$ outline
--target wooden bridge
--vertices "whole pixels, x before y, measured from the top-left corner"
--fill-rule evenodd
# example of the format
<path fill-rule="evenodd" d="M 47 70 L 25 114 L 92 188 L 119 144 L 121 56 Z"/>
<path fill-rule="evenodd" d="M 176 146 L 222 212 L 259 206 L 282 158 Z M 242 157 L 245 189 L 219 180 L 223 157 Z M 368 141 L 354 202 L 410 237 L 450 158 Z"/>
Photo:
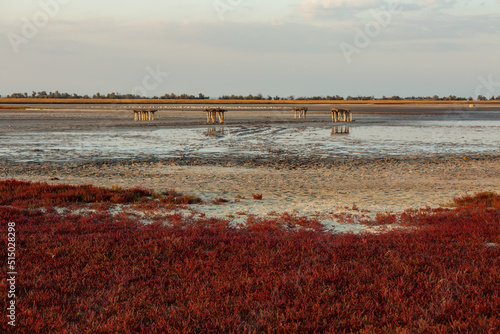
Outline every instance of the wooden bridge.
<path fill-rule="evenodd" d="M 224 123 L 224 115 L 227 110 L 217 107 L 219 108 L 208 108 L 204 110 L 207 116 L 207 123 L 210 124 L 220 123 L 220 124 Z M 353 116 L 352 112 L 348 109 L 343 109 L 331 108 L 332 118 L 332 122 L 347 122 L 353 122 Z M 159 110 L 157 109 L 133 109 L 134 117 L 134 121 L 154 121 L 155 117 L 155 113 Z M 305 119 L 308 111 L 308 107 L 301 107 L 299 108 L 291 109 L 294 113 L 294 119 Z"/>

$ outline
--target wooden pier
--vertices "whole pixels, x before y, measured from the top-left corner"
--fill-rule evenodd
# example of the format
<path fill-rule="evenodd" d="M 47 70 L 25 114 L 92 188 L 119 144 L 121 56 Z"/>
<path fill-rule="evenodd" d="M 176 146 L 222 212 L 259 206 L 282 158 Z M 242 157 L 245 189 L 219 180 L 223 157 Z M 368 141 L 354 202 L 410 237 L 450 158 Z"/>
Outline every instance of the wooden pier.
<path fill-rule="evenodd" d="M 147 109 L 143 109 L 139 110 L 133 110 L 134 114 L 134 121 L 154 121 L 154 114 L 159 110 Z"/>
<path fill-rule="evenodd" d="M 205 109 L 204 112 L 206 112 L 207 116 L 207 123 L 209 124 L 213 124 L 217 122 L 218 121 L 221 125 L 224 121 L 224 114 L 227 110 L 220 108 L 212 108 L 210 109 Z"/>
<path fill-rule="evenodd" d="M 307 115 L 308 108 L 304 107 L 300 107 L 302 108 L 297 108 L 292 110 L 294 113 L 294 119 L 297 119 L 297 115 L 299 120 L 300 118 L 301 120 L 301 116 L 304 120 L 306 117 L 306 113 Z"/>
<path fill-rule="evenodd" d="M 339 109 L 333 108 L 331 109 L 332 115 L 332 122 L 351 122 L 353 121 L 352 112 L 348 109 Z"/>

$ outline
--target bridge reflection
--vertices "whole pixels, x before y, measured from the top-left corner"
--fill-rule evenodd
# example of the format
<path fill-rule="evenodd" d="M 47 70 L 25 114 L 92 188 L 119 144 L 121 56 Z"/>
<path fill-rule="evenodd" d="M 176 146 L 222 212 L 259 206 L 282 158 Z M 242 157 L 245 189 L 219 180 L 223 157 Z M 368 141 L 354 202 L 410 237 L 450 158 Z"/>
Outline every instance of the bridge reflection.
<path fill-rule="evenodd" d="M 205 136 L 210 137 L 216 138 L 223 137 L 224 135 L 224 129 L 223 127 L 219 128 L 213 127 L 209 127 L 211 128 L 207 128 L 207 129 L 204 133 Z"/>
<path fill-rule="evenodd" d="M 332 128 L 331 136 L 333 137 L 339 135 L 348 135 L 350 132 L 350 128 L 351 127 L 343 125 L 345 126 L 337 126 Z"/>

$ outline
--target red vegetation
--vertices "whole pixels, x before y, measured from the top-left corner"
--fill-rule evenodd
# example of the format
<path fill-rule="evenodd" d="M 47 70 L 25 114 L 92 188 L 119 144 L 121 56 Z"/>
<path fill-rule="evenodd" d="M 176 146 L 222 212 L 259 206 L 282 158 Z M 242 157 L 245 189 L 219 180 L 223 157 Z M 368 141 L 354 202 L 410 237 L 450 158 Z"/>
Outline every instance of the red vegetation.
<path fill-rule="evenodd" d="M 252 194 L 253 199 L 256 200 L 261 200 L 263 199 L 263 195 L 261 194 Z"/>
<path fill-rule="evenodd" d="M 33 183 L 14 180 L 0 181 L 0 205 L 10 205 L 20 208 L 31 208 L 50 207 L 56 205 L 60 205 L 64 206 L 71 203 L 110 203 L 119 204 L 132 203 L 146 200 L 148 196 L 152 195 L 151 191 L 140 188 L 135 188 L 123 190 L 117 187 L 110 189 L 98 188 L 91 185 L 76 186 L 62 185 L 48 185 L 45 183 Z"/>
<path fill-rule="evenodd" d="M 480 206 L 478 205 L 485 206 L 500 209 L 500 199 L 497 194 L 490 192 L 483 192 L 477 194 L 474 196 L 470 196 L 470 195 L 455 199 L 454 198 L 454 203 L 458 206 Z"/>
<path fill-rule="evenodd" d="M 230 201 L 223 198 L 215 198 L 212 202 L 212 204 L 219 205 L 227 203 L 231 202 Z"/>
<path fill-rule="evenodd" d="M 45 183 L 35 183 L 12 180 L 0 181 L 0 205 L 4 206 L 9 205 L 19 208 L 49 208 L 53 206 L 63 207 L 72 204 L 87 204 L 91 203 L 108 204 L 129 204 L 156 205 L 149 202 L 154 198 L 158 199 L 161 204 L 185 205 L 192 204 L 197 204 L 202 202 L 200 198 L 181 194 L 171 190 L 158 194 L 146 189 L 138 187 L 129 189 L 123 189 L 119 187 L 114 187 L 110 189 L 95 187 L 91 185 L 74 186 L 66 185 L 49 185 Z"/>
<path fill-rule="evenodd" d="M 201 198 L 189 195 L 183 195 L 172 190 L 170 191 L 164 192 L 162 193 L 163 197 L 160 198 L 160 201 L 165 204 L 185 205 L 192 204 L 198 204 L 202 202 Z"/>
<path fill-rule="evenodd" d="M 496 194 L 484 198 L 480 195 L 462 200 L 455 209 L 429 209 L 407 211 L 394 215 L 396 222 L 414 228 L 400 229 L 378 234 L 332 234 L 322 229 L 316 221 L 286 213 L 272 219 L 258 219 L 249 215 L 247 226 L 232 227 L 226 220 L 185 218 L 178 214 L 169 216 L 164 222 L 144 225 L 131 216 L 119 214 L 113 216 L 110 211 L 82 214 L 60 214 L 49 208 L 44 211 L 31 209 L 35 203 L 48 205 L 37 197 L 48 198 L 59 207 L 72 201 L 60 194 L 79 192 L 78 187 L 60 186 L 39 193 L 22 191 L 30 184 L 10 181 L 1 185 L 0 223 L 5 233 L 8 222 L 16 222 L 18 277 L 17 302 L 17 331 L 27 333 L 143 333 L 274 332 L 332 332 L 395 333 L 434 332 L 447 333 L 468 332 L 475 333 L 500 332 L 500 210 L 497 205 L 500 196 Z M 0 298 L 3 311 L 7 306 L 7 280 L 0 280 Z M 96 190 L 88 186 L 90 195 L 100 200 L 109 190 Z M 5 254 L 8 240 L 3 232 L 0 247 Z M 0 322 L 0 332 L 7 332 L 6 320 Z M 6 261 L 2 261 L 2 272 L 7 272 Z M 31 204 L 13 207 L 18 201 Z M 137 194 L 136 190 L 124 190 L 125 193 Z"/>

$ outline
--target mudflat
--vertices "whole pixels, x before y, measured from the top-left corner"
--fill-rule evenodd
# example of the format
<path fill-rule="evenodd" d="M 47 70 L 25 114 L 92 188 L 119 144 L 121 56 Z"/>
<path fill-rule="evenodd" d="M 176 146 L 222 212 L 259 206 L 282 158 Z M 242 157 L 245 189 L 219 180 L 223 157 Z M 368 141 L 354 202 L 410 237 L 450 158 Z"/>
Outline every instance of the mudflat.
<path fill-rule="evenodd" d="M 428 206 L 435 207 L 449 203 L 452 198 L 481 191 L 500 191 L 500 151 L 498 133 L 500 126 L 500 107 L 490 106 L 468 110 L 464 105 L 450 106 L 350 106 L 355 118 L 354 123 L 332 123 L 328 105 L 311 105 L 306 120 L 293 119 L 292 107 L 285 105 L 261 106 L 245 105 L 223 106 L 228 110 L 225 123 L 207 125 L 202 105 L 170 105 L 154 106 L 159 109 L 154 122 L 134 122 L 130 107 L 77 105 L 45 109 L 30 106 L 25 110 L 0 110 L 0 136 L 2 140 L 0 151 L 0 177 L 52 183 L 114 185 L 126 187 L 141 186 L 157 190 L 171 189 L 200 196 L 208 202 L 216 197 L 230 200 L 222 205 L 205 205 L 199 209 L 208 215 L 238 220 L 250 214 L 263 216 L 275 213 L 289 212 L 316 217 L 326 224 L 334 220 L 330 215 L 355 206 L 372 212 L 395 211 Z M 251 194 L 263 194 L 263 200 L 254 200 Z"/>

